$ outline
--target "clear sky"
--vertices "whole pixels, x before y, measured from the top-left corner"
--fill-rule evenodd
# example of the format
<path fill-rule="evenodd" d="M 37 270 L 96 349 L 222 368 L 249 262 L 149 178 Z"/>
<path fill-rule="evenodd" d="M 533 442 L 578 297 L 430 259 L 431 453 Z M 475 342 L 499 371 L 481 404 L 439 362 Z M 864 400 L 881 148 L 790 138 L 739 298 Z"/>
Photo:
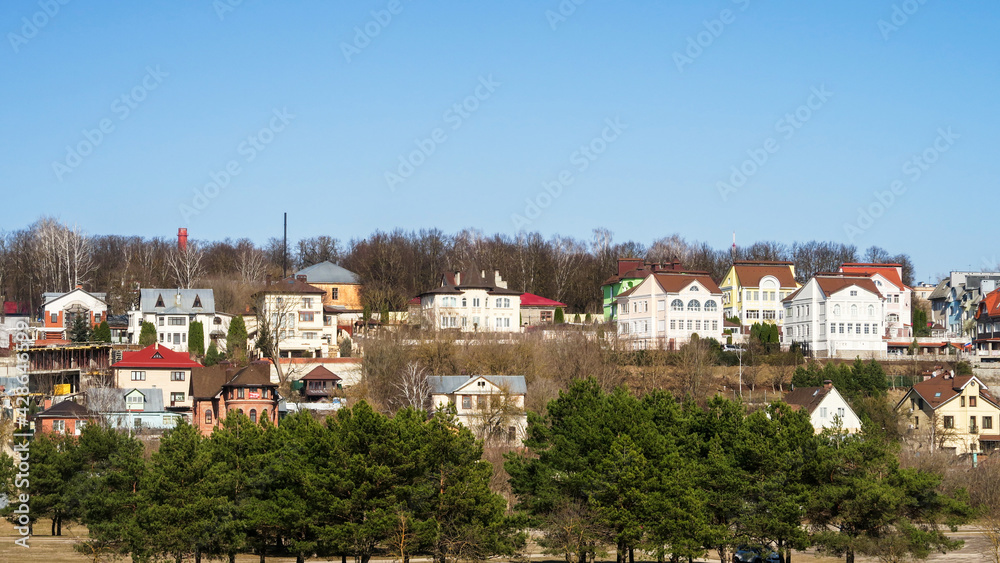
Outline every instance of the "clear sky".
<path fill-rule="evenodd" d="M 738 242 L 828 239 L 911 254 L 920 280 L 951 270 L 997 265 L 994 223 L 984 211 L 999 203 L 997 172 L 1000 19 L 996 2 L 924 0 L 811 2 L 740 0 L 693 2 L 584 0 L 426 1 L 151 0 L 140 2 L 92 2 L 81 0 L 8 0 L 1 3 L 0 178 L 5 210 L 0 229 L 21 229 L 45 213 L 92 233 L 172 237 L 184 225 L 193 239 L 250 238 L 259 242 L 280 234 L 282 212 L 288 211 L 290 239 L 324 234 L 347 240 L 379 229 L 436 227 L 451 233 L 466 227 L 513 234 L 519 229 L 589 238 L 593 227 L 608 227 L 619 240 L 650 241 L 674 233 L 725 248 L 736 230 Z"/>

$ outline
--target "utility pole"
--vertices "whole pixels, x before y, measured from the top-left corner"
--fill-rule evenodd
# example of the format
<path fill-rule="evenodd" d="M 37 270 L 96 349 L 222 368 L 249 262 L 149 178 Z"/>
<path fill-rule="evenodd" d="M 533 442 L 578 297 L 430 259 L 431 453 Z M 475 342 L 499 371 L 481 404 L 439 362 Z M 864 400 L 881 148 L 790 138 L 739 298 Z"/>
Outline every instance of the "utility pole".
<path fill-rule="evenodd" d="M 283 279 L 287 278 L 287 212 L 285 212 L 284 215 L 283 243 Z"/>

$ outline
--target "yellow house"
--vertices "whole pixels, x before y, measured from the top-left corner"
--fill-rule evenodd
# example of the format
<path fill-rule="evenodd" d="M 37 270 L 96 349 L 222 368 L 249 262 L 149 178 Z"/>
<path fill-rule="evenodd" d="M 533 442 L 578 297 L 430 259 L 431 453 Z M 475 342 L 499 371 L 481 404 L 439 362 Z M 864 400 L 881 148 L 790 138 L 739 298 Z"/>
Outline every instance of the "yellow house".
<path fill-rule="evenodd" d="M 353 333 L 352 324 L 361 319 L 363 310 L 362 299 L 362 286 L 356 274 L 340 266 L 325 261 L 307 267 L 295 273 L 296 279 L 301 279 L 312 286 L 323 290 L 322 302 L 324 326 L 336 326 L 338 338 L 345 333 L 349 334 Z"/>
<path fill-rule="evenodd" d="M 767 322 L 782 326 L 784 310 L 782 300 L 802 286 L 795 279 L 795 271 L 793 262 L 777 261 L 734 261 L 719 287 L 722 292 L 723 311 L 725 318 L 738 317 L 742 325 L 751 325 L 758 322 Z"/>
<path fill-rule="evenodd" d="M 1000 444 L 1000 431 L 996 426 L 1000 421 L 1000 406 L 985 384 L 975 376 L 958 376 L 942 375 L 929 378 L 914 385 L 897 405 L 897 409 L 908 422 L 908 436 L 933 450 L 942 449 L 958 454 L 992 451 Z"/>

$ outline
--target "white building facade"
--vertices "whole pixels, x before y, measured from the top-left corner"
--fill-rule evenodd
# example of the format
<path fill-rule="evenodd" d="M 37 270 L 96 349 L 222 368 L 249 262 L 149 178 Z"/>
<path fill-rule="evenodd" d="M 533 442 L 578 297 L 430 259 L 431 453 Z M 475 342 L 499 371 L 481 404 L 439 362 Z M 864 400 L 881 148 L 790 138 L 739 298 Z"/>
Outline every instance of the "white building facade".
<path fill-rule="evenodd" d="M 814 356 L 827 358 L 886 357 L 887 344 L 883 337 L 885 333 L 885 299 L 872 280 L 865 275 L 842 274 L 817 274 L 800 289 L 784 300 L 785 315 L 785 327 L 782 337 L 783 346 L 789 346 L 797 342 Z"/>
<path fill-rule="evenodd" d="M 850 263 L 842 266 L 841 271 L 845 273 L 859 273 L 870 277 L 885 298 L 885 336 L 891 339 L 909 339 L 913 337 L 912 312 L 913 290 L 902 282 L 902 266 L 897 264 Z"/>
<path fill-rule="evenodd" d="M 337 322 L 324 322 L 324 312 L 323 297 L 326 291 L 310 285 L 301 279 L 289 278 L 272 285 L 257 295 L 258 306 L 263 308 L 260 315 L 266 322 L 267 329 L 274 332 L 278 349 L 282 357 L 331 357 L 331 351 L 336 349 L 336 338 Z M 252 323 L 253 330 L 259 331 L 259 319 Z M 334 350 L 333 357 L 338 356 Z"/>
<path fill-rule="evenodd" d="M 498 271 L 471 271 L 450 273 L 443 276 L 441 286 L 420 295 L 420 306 L 421 326 L 427 329 L 438 330 L 454 329 L 463 332 L 519 332 L 521 321 L 521 293 L 507 288 L 507 282 L 502 279 Z"/>
<path fill-rule="evenodd" d="M 203 349 L 207 351 L 213 341 L 217 342 L 217 346 L 224 350 L 224 343 L 232 315 L 216 312 L 213 289 L 140 289 L 140 301 L 138 310 L 129 311 L 129 332 L 131 343 L 139 343 L 142 322 L 152 323 L 156 329 L 158 343 L 174 351 L 181 352 L 189 352 L 189 330 L 192 322 L 200 322 L 203 327 Z"/>
<path fill-rule="evenodd" d="M 703 338 L 723 339 L 723 324 L 722 291 L 706 273 L 652 273 L 636 286 L 617 297 L 618 325 L 619 338 L 629 343 L 633 349 L 674 349 L 688 342 L 694 333 Z"/>

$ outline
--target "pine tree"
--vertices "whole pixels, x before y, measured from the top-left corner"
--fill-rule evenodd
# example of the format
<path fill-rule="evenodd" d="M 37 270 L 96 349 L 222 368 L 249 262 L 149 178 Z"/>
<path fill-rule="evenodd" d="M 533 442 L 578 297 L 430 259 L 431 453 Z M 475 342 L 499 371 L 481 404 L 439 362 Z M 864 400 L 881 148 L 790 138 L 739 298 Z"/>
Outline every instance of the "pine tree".
<path fill-rule="evenodd" d="M 188 349 L 190 353 L 194 353 L 198 357 L 203 356 L 205 352 L 204 343 L 204 327 L 202 322 L 198 321 L 192 321 L 189 326 L 188 341 Z"/>
<path fill-rule="evenodd" d="M 70 341 L 75 342 L 89 342 L 91 339 L 92 331 L 89 324 L 83 315 L 75 315 L 74 317 L 73 324 L 68 335 Z"/>
<path fill-rule="evenodd" d="M 202 364 L 207 367 L 215 365 L 224 359 L 224 356 L 219 351 L 215 341 L 211 342 L 208 350 L 205 355 Z"/>
<path fill-rule="evenodd" d="M 106 320 L 103 320 L 94 331 L 92 337 L 93 341 L 111 343 L 111 330 Z"/>
<path fill-rule="evenodd" d="M 143 321 L 141 324 L 141 328 L 138 345 L 145 347 L 154 344 L 157 340 L 157 331 L 155 325 L 150 322 Z"/>
<path fill-rule="evenodd" d="M 246 355 L 247 340 L 248 336 L 246 326 L 242 315 L 235 315 L 229 325 L 226 342 L 226 355 L 238 362 Z"/>
<path fill-rule="evenodd" d="M 562 307 L 557 307 L 554 313 L 553 324 L 564 324 L 564 312 Z"/>

